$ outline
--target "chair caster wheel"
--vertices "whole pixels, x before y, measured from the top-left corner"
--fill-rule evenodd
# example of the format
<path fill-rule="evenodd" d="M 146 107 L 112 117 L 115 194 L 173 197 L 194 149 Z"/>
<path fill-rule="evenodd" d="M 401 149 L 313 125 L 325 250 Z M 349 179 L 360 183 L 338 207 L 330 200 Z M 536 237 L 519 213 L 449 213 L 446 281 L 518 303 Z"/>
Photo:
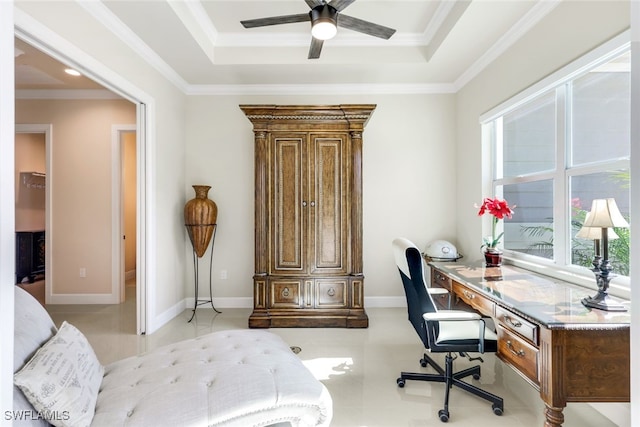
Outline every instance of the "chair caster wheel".
<path fill-rule="evenodd" d="M 481 376 L 479 375 L 481 374 L 473 374 L 473 379 L 478 380 L 479 380 Z"/>
<path fill-rule="evenodd" d="M 440 421 L 445 423 L 448 422 L 449 418 L 449 412 L 443 409 L 438 412 L 438 414 Z"/>
<path fill-rule="evenodd" d="M 427 361 L 425 359 L 421 359 L 420 362 L 421 367 L 426 368 L 428 365 Z"/>
<path fill-rule="evenodd" d="M 501 416 L 503 413 L 503 409 L 501 406 L 497 406 L 495 403 L 492 407 L 494 415 Z"/>
<path fill-rule="evenodd" d="M 401 378 L 399 378 L 398 377 L 397 382 L 398 387 L 403 388 L 404 388 L 405 384 L 405 380 Z"/>

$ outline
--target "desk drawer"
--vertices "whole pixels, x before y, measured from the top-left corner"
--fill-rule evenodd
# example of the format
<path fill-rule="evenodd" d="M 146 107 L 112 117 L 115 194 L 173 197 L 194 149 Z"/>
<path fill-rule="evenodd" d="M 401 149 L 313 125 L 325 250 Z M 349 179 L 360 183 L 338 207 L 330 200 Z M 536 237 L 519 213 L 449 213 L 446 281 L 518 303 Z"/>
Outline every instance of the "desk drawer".
<path fill-rule="evenodd" d="M 520 316 L 505 309 L 497 305 L 496 310 L 496 319 L 508 329 L 517 333 L 527 340 L 532 344 L 537 347 L 539 343 L 538 340 L 538 326 L 526 320 Z"/>
<path fill-rule="evenodd" d="M 433 268 L 431 270 L 431 286 L 435 287 L 439 287 L 447 289 L 449 291 L 453 290 L 452 289 L 451 279 L 447 276 L 443 274 L 439 271 Z"/>
<path fill-rule="evenodd" d="M 501 324 L 497 323 L 496 326 L 498 338 L 498 353 L 501 358 L 514 367 L 517 371 L 536 384 L 539 384 L 538 377 L 538 349 L 533 346 L 519 336 L 507 329 Z"/>
<path fill-rule="evenodd" d="M 452 281 L 453 292 L 464 302 L 485 316 L 494 317 L 494 303 L 480 294 L 455 281 Z"/>

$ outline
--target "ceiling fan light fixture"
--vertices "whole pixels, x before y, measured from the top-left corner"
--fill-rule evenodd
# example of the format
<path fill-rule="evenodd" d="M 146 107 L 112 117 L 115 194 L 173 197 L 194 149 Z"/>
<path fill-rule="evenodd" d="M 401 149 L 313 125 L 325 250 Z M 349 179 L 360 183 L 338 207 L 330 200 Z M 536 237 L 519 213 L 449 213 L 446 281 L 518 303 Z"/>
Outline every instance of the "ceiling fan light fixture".
<path fill-rule="evenodd" d="M 315 22 L 312 28 L 312 34 L 316 39 L 323 40 L 327 40 L 333 38 L 337 33 L 337 28 L 335 24 L 331 22 Z"/>
<path fill-rule="evenodd" d="M 337 33 L 337 13 L 336 9 L 326 4 L 313 8 L 310 12 L 310 16 L 312 24 L 312 28 L 311 32 L 313 37 L 319 40 L 327 40 L 333 38 Z"/>

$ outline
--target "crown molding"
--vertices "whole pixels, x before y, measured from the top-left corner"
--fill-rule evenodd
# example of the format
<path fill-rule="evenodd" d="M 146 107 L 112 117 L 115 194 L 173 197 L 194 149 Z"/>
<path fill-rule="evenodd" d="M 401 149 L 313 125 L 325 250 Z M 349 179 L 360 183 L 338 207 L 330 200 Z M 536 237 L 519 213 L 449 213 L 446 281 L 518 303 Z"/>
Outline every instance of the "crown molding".
<path fill-rule="evenodd" d="M 492 46 L 461 75 L 453 84 L 457 91 L 461 89 L 479 74 L 533 27 L 560 4 L 563 0 L 546 0 L 538 2 L 517 22 Z"/>
<path fill-rule="evenodd" d="M 455 93 L 461 89 L 479 74 L 559 4 L 562 0 L 547 0 L 539 2 L 488 50 L 453 82 L 449 83 L 423 84 L 405 84 L 401 83 L 381 84 L 294 84 L 201 85 L 190 85 L 112 12 L 100 1 L 85 1 L 77 0 L 77 3 L 123 41 L 145 61 L 186 95 L 286 95 L 397 94 L 432 94 Z M 202 42 L 210 48 L 214 45 L 218 47 L 251 46 L 307 46 L 309 37 L 308 33 L 290 33 L 257 34 L 239 33 L 221 34 L 214 28 L 200 2 L 189 3 L 187 8 L 174 9 L 182 21 L 197 22 L 199 26 L 198 33 Z M 451 12 L 453 5 L 443 5 L 438 6 L 438 23 L 434 22 L 432 27 L 419 34 L 409 33 L 397 34 L 391 39 L 384 42 L 386 46 L 427 46 L 437 30 Z M 98 91 L 35 90 L 37 91 L 17 91 L 16 96 L 22 99 L 113 99 Z M 358 34 L 344 34 L 331 41 L 335 46 L 380 46 L 381 41 Z M 17 15 L 26 19 L 21 13 Z"/>
<path fill-rule="evenodd" d="M 216 60 L 214 53 L 218 36 L 218 32 L 206 13 L 200 1 L 194 2 L 181 2 L 169 1 L 167 3 L 182 23 L 184 27 L 190 34 L 212 63 Z"/>
<path fill-rule="evenodd" d="M 28 90 L 15 90 L 15 98 L 24 100 L 35 99 L 41 100 L 44 99 L 69 100 L 119 100 L 123 98 L 121 96 L 109 90 L 105 89 L 50 89 Z"/>
<path fill-rule="evenodd" d="M 440 2 L 435 12 L 433 18 L 429 22 L 426 28 L 421 36 L 422 44 L 426 45 L 430 44 L 433 39 L 435 35 L 444 24 L 445 21 L 455 6 L 455 2 L 451 2 L 443 1 L 445 2 Z"/>
<path fill-rule="evenodd" d="M 76 0 L 77 4 L 83 8 L 91 15 L 106 27 L 146 61 L 150 65 L 160 73 L 179 89 L 184 93 L 188 85 L 186 81 L 157 54 L 136 34 L 100 1 L 86 1 Z"/>
<path fill-rule="evenodd" d="M 404 84 L 400 83 L 396 84 L 389 84 L 276 84 L 254 85 L 190 85 L 185 94 L 190 95 L 210 96 L 215 95 L 342 95 L 346 94 L 353 95 L 376 95 L 403 94 L 408 95 L 431 94 L 442 94 L 455 93 L 455 88 L 453 84 Z"/>
<path fill-rule="evenodd" d="M 310 34 L 307 32 L 283 33 L 257 33 L 238 32 L 234 33 L 224 33 L 218 34 L 216 42 L 217 47 L 291 47 L 308 46 L 310 39 Z M 417 33 L 396 33 L 390 40 L 384 40 L 357 33 L 350 33 L 344 32 L 330 40 L 331 46 L 346 46 L 350 47 L 357 46 L 374 46 L 378 47 L 395 46 L 420 46 L 425 44 L 423 34 Z"/>

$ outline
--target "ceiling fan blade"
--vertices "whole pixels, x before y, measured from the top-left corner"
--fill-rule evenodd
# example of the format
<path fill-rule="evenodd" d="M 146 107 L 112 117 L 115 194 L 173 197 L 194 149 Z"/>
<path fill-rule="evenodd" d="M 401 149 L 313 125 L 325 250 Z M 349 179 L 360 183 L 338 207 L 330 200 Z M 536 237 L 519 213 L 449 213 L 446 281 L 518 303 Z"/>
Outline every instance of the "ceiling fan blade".
<path fill-rule="evenodd" d="M 335 8 L 339 12 L 343 10 L 354 2 L 356 1 L 354 0 L 333 0 L 327 4 Z"/>
<path fill-rule="evenodd" d="M 395 29 L 390 28 L 343 14 L 339 14 L 337 21 L 338 26 L 384 39 L 388 39 L 395 33 Z"/>
<path fill-rule="evenodd" d="M 323 40 L 315 39 L 317 38 L 313 37 L 312 38 L 308 55 L 308 59 L 317 59 L 321 56 L 320 55 L 323 45 Z"/>
<path fill-rule="evenodd" d="M 271 17 L 254 19 L 241 21 L 241 24 L 246 28 L 251 28 L 283 24 L 302 22 L 310 21 L 310 17 L 309 13 L 303 13 L 305 14 L 288 15 Z"/>
<path fill-rule="evenodd" d="M 321 0 L 305 0 L 305 1 L 310 8 L 312 9 L 318 6 L 322 6 L 323 5 L 323 1 Z"/>

